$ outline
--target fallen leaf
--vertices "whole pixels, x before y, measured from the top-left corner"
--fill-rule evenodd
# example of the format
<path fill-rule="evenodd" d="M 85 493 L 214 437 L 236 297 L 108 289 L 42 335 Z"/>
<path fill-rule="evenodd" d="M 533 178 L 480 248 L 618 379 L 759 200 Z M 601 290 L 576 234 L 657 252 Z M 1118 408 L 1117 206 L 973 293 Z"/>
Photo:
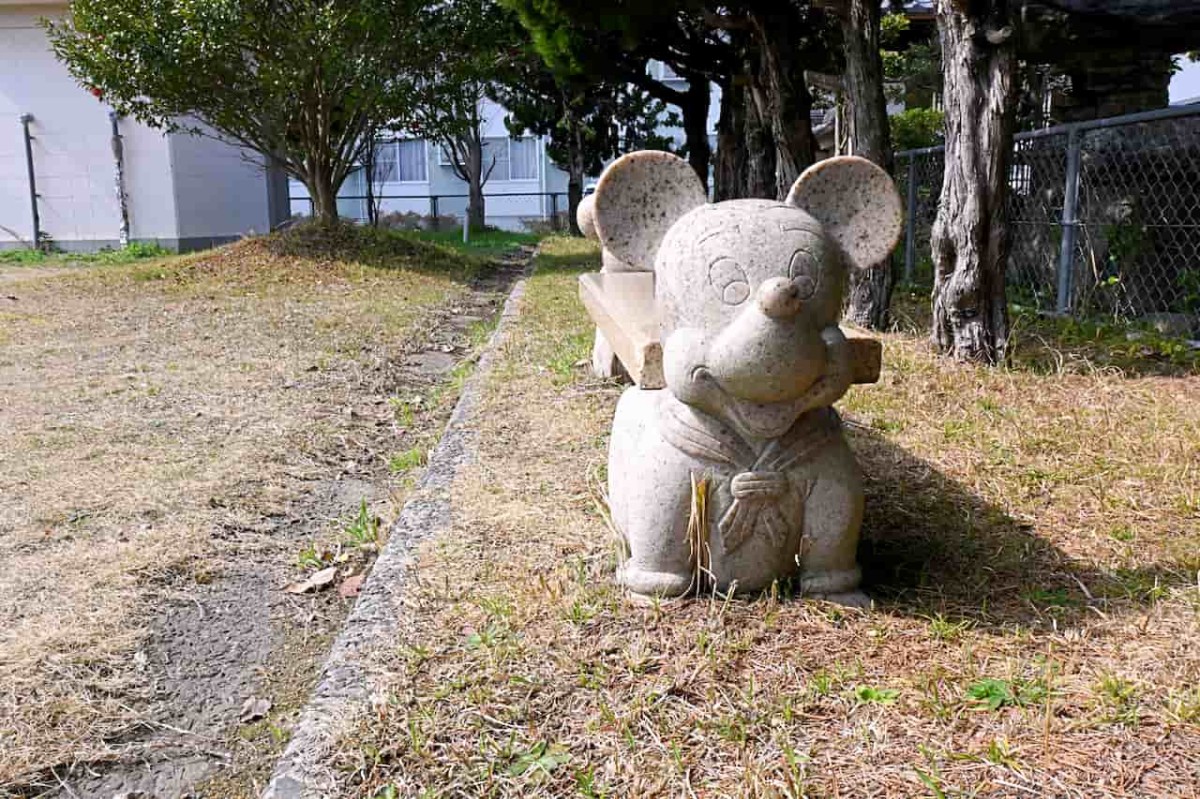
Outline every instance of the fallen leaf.
<path fill-rule="evenodd" d="M 341 597 L 348 598 L 355 597 L 360 593 L 365 577 L 362 573 L 350 577 L 343 581 L 338 590 Z"/>
<path fill-rule="evenodd" d="M 312 574 L 307 579 L 290 584 L 284 589 L 286 593 L 301 594 L 320 589 L 332 583 L 336 576 L 337 571 L 337 567 L 328 567 Z"/>
<path fill-rule="evenodd" d="M 266 716 L 272 706 L 270 699 L 250 697 L 246 699 L 242 706 L 239 717 L 242 723 L 246 723 L 258 720 Z"/>

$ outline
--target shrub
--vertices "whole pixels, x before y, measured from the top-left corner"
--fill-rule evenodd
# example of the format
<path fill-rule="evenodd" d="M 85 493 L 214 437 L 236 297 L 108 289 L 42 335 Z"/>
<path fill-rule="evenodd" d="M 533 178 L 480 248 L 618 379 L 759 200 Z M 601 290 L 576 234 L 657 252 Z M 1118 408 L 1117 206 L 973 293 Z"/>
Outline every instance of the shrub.
<path fill-rule="evenodd" d="M 944 138 L 944 112 L 930 108 L 911 108 L 890 117 L 891 133 L 894 148 L 900 151 L 932 146 L 940 143 Z"/>

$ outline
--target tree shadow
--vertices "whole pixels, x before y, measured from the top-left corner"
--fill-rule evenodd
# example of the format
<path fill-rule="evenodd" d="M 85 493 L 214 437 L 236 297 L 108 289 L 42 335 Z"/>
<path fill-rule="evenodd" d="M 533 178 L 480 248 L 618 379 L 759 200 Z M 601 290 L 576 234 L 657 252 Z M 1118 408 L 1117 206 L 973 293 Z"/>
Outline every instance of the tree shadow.
<path fill-rule="evenodd" d="M 1151 563 L 1112 572 L 1078 560 L 1037 535 L 1032 525 L 1016 520 L 1002 508 L 981 498 L 960 483 L 871 430 L 850 429 L 850 440 L 866 476 L 866 507 L 860 553 L 865 588 L 882 608 L 908 615 L 970 621 L 983 630 L 1020 627 L 1072 627 L 1101 618 L 1098 609 L 1108 616 L 1148 607 L 1166 595 L 1167 589 L 1192 584 L 1189 567 L 1175 563 Z"/>

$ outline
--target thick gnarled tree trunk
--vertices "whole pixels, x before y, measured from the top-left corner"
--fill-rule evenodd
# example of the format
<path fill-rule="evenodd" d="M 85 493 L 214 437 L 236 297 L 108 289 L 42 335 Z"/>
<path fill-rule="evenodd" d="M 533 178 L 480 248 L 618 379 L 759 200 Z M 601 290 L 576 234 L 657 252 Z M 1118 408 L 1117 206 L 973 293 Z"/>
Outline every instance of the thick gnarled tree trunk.
<path fill-rule="evenodd" d="M 679 108 L 681 113 L 689 162 L 706 188 L 709 184 L 709 167 L 711 156 L 708 129 L 708 118 L 711 100 L 709 80 L 697 75 L 681 75 L 689 80 L 688 88 L 682 91 L 672 88 L 640 71 L 633 71 L 627 75 L 631 83 L 647 92 L 651 97 Z"/>
<path fill-rule="evenodd" d="M 757 104 L 747 90 L 744 100 L 744 126 L 746 147 L 744 197 L 768 199 L 779 199 L 777 187 L 777 166 L 778 154 L 769 121 L 763 119 L 759 112 Z"/>
<path fill-rule="evenodd" d="M 775 145 L 775 199 L 785 198 L 800 173 L 815 161 L 816 145 L 811 123 L 812 96 L 805 79 L 801 55 L 796 46 L 800 36 L 794 14 L 787 3 L 769 3 L 747 13 L 747 20 L 755 42 L 758 62 L 750 71 L 752 96 L 762 125 L 768 132 Z"/>
<path fill-rule="evenodd" d="M 708 120 L 711 101 L 710 82 L 697 76 L 689 76 L 688 88 L 685 93 L 685 104 L 681 107 L 688 151 L 688 160 L 706 188 L 709 186 L 709 173 L 711 157 L 711 146 L 709 140 Z"/>
<path fill-rule="evenodd" d="M 845 62 L 845 85 L 850 113 L 852 153 L 868 159 L 892 173 L 893 161 L 883 82 L 883 66 L 879 43 L 880 23 L 880 3 L 876 0 L 848 0 L 840 10 Z M 889 259 L 864 271 L 853 270 L 850 276 L 846 318 L 854 324 L 874 330 L 884 330 L 889 322 L 889 309 L 894 281 L 892 265 Z"/>
<path fill-rule="evenodd" d="M 938 18 L 944 66 L 946 143 L 944 180 L 931 240 L 934 271 L 932 344 L 941 352 L 960 360 L 999 364 L 1006 356 L 1009 331 L 1005 291 L 1005 271 L 1009 249 L 1008 220 L 1008 175 L 1013 143 L 1015 49 L 1006 0 L 937 0 Z"/>
<path fill-rule="evenodd" d="M 713 194 L 715 202 L 745 197 L 746 142 L 745 137 L 745 92 L 744 81 L 740 75 L 735 75 L 722 85 L 720 112 L 717 128 L 717 148 L 714 161 Z"/>
<path fill-rule="evenodd" d="M 714 197 L 717 201 L 745 198 L 777 199 L 775 141 L 768 126 L 763 124 L 750 88 L 752 64 L 747 61 L 742 71 L 731 76 L 727 86 L 723 87 L 720 118 L 718 122 L 718 144 L 714 174 Z"/>

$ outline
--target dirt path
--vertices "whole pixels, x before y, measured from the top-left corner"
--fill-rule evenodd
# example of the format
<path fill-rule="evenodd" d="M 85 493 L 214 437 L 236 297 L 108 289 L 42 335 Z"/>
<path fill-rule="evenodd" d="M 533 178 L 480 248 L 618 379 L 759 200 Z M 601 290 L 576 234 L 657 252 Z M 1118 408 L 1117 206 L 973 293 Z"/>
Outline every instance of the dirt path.
<path fill-rule="evenodd" d="M 127 797 L 253 797 L 260 791 L 330 643 L 353 600 L 334 587 L 296 596 L 280 589 L 331 562 L 345 572 L 368 569 L 376 544 L 371 538 L 398 509 L 422 450 L 431 444 L 452 404 L 454 388 L 521 265 L 515 263 L 472 285 L 352 268 L 306 274 L 290 262 L 280 274 L 245 275 L 237 264 L 165 273 L 167 286 L 132 269 L 111 274 L 0 274 L 8 300 L 0 308 L 0 434 L 10 444 L 0 456 L 0 590 L 0 713 L 5 766 L 0 767 L 0 796 Z"/>

